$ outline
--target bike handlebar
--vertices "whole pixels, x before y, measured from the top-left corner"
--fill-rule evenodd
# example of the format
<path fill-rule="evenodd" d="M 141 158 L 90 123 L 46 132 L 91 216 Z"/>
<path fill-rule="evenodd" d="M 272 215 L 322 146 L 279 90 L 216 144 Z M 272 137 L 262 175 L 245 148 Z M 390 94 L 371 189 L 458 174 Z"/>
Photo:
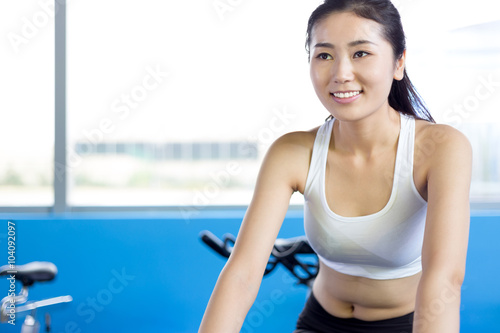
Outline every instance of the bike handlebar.
<path fill-rule="evenodd" d="M 314 251 L 309 244 L 305 235 L 299 237 L 284 239 L 277 239 L 273 247 L 272 252 L 264 273 L 264 276 L 273 271 L 280 262 L 294 277 L 298 278 L 298 283 L 310 286 L 317 274 L 318 270 L 318 262 L 313 264 L 304 262 L 295 255 L 306 254 L 316 255 Z M 200 233 L 200 237 L 203 242 L 220 255 L 228 259 L 231 254 L 235 241 L 235 237 L 230 234 L 225 234 L 222 240 L 210 232 L 206 230 Z"/>
<path fill-rule="evenodd" d="M 229 258 L 233 247 L 228 247 L 227 243 L 230 241 L 234 244 L 234 238 L 229 234 L 225 235 L 224 240 L 222 241 L 212 233 L 206 230 L 200 233 L 200 237 L 202 241 L 215 251 L 225 258 Z"/>

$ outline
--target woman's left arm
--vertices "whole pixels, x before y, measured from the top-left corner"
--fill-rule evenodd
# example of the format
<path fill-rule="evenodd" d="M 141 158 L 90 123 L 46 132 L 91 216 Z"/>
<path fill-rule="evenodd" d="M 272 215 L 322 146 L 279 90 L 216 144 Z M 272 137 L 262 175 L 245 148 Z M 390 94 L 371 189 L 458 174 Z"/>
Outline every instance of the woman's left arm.
<path fill-rule="evenodd" d="M 461 286 L 464 278 L 468 241 L 470 217 L 469 192 L 470 188 L 472 163 L 472 151 L 470 143 L 464 135 L 451 127 L 444 125 L 430 125 L 424 135 L 426 144 L 432 143 L 433 149 L 426 149 L 427 181 L 428 206 L 422 253 L 422 274 L 417 295 L 413 333 L 458 333 L 460 328 L 460 316 Z"/>

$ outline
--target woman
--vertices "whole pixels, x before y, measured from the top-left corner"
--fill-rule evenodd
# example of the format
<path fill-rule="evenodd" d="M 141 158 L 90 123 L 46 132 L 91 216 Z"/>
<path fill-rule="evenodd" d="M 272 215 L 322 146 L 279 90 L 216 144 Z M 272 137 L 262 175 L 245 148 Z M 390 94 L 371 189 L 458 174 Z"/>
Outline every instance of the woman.
<path fill-rule="evenodd" d="M 305 196 L 304 224 L 309 242 L 318 255 L 320 267 L 309 298 L 298 320 L 296 332 L 440 332 L 459 332 L 460 289 L 464 277 L 469 225 L 469 191 L 471 172 L 471 146 L 463 135 L 451 127 L 435 124 L 413 88 L 405 70 L 405 38 L 398 12 L 389 0 L 327 0 L 314 11 L 309 20 L 307 46 L 310 56 L 311 79 L 318 97 L 331 116 L 324 125 L 310 131 L 290 133 L 278 139 L 269 149 L 260 171 L 253 199 L 244 218 L 232 255 L 220 275 L 202 321 L 200 332 L 238 332 L 257 294 L 268 258 L 286 212 L 291 194 L 297 190 Z M 438 73 L 434 79 L 444 79 Z"/>

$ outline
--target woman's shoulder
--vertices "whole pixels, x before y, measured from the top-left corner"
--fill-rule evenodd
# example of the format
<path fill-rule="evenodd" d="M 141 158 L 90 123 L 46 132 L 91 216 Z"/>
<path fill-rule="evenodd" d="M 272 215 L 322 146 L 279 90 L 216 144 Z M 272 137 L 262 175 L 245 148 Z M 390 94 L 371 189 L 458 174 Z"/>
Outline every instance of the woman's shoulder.
<path fill-rule="evenodd" d="M 431 163 L 437 159 L 441 159 L 444 157 L 452 158 L 453 155 L 471 152 L 471 146 L 469 141 L 465 135 L 455 128 L 449 125 L 432 123 L 424 120 L 416 120 L 415 147 L 415 154 L 419 157 L 421 161 L 425 161 Z"/>
<path fill-rule="evenodd" d="M 289 180 L 294 190 L 303 193 L 307 176 L 316 134 L 320 127 L 305 131 L 296 131 L 285 134 L 278 138 L 270 147 L 266 155 L 266 165 L 279 165 L 280 174 Z"/>
<path fill-rule="evenodd" d="M 319 127 L 317 127 L 312 129 L 303 131 L 296 131 L 287 133 L 279 137 L 271 146 L 269 150 L 271 152 L 277 153 L 282 152 L 286 152 L 285 155 L 291 158 L 295 158 L 303 156 L 307 157 L 310 156 Z"/>
<path fill-rule="evenodd" d="M 289 144 L 298 146 L 307 147 L 312 143 L 314 143 L 315 138 L 320 126 L 309 130 L 289 132 L 283 135 L 276 140 L 274 144 L 283 145 Z"/>
<path fill-rule="evenodd" d="M 416 140 L 422 144 L 424 143 L 428 144 L 433 143 L 437 146 L 440 144 L 449 145 L 469 143 L 467 137 L 461 132 L 457 129 L 449 125 L 445 124 L 432 123 L 424 120 L 416 120 Z"/>

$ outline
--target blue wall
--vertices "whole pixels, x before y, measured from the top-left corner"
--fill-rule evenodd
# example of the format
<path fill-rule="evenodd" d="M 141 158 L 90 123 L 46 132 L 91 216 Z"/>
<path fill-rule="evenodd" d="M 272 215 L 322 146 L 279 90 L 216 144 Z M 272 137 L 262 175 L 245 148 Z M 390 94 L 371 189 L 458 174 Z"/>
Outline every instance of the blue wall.
<path fill-rule="evenodd" d="M 50 308 L 54 332 L 196 332 L 213 287 L 225 261 L 200 242 L 199 232 L 207 229 L 220 237 L 227 232 L 237 234 L 244 211 L 201 212 L 187 219 L 177 213 L 74 214 L 66 216 L 21 215 L 1 216 L 0 225 L 0 261 L 4 264 L 7 260 L 6 236 L 8 219 L 16 223 L 16 256 L 19 264 L 31 261 L 52 261 L 58 266 L 59 273 L 55 282 L 35 285 L 30 294 L 32 300 L 69 294 L 75 299 L 71 303 Z M 500 328 L 494 328 L 495 319 L 500 317 L 500 288 L 497 282 L 500 271 L 499 257 L 500 253 L 500 217 L 489 214 L 475 214 L 472 218 L 467 270 L 462 297 L 462 332 L 500 332 Z M 291 332 L 306 297 L 306 289 L 296 285 L 286 272 L 280 269 L 264 279 L 257 299 L 241 332 Z M 279 237 L 292 237 L 303 234 L 302 211 L 288 213 Z M 19 332 L 21 319 L 15 329 L 3 323 L 0 327 L 2 332 Z M 0 297 L 7 293 L 8 285 L 5 279 L 0 284 Z"/>

